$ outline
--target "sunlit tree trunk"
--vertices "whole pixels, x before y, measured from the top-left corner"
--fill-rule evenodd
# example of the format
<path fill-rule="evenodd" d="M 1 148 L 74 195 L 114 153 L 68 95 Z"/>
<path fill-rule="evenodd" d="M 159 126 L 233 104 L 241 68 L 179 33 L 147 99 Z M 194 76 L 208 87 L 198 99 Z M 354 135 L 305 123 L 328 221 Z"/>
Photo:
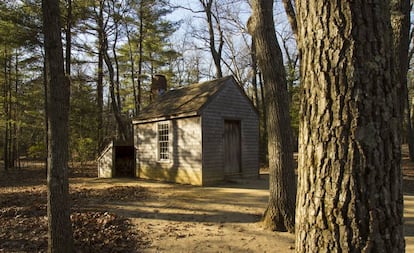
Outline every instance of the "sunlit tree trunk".
<path fill-rule="evenodd" d="M 48 135 L 48 157 L 47 164 L 48 174 L 47 179 L 48 189 L 47 204 L 48 226 L 48 252 L 54 252 L 58 253 L 67 252 L 73 252 L 73 244 L 72 227 L 70 217 L 69 190 L 68 175 L 68 141 L 69 99 L 70 93 L 69 82 L 65 75 L 61 33 L 59 0 L 42 0 L 44 42 L 46 61 L 46 79 L 48 90 L 47 98 L 48 106 L 48 120 L 49 124 Z"/>
<path fill-rule="evenodd" d="M 254 41 L 259 66 L 263 74 L 265 85 L 264 84 L 265 101 L 267 112 L 268 151 L 269 157 L 269 180 L 270 194 L 268 204 L 263 219 L 265 227 L 272 230 L 293 232 L 294 228 L 296 185 L 293 160 L 292 133 L 290 122 L 288 95 L 286 77 L 281 50 L 276 39 L 276 34 L 274 29 L 273 12 L 273 1 L 261 0 L 252 0 L 252 15 L 249 20 L 248 25 L 248 30 Z"/>
<path fill-rule="evenodd" d="M 301 52 L 301 84 L 303 88 L 299 144 L 298 190 L 296 212 L 296 252 L 404 252 L 402 179 L 401 172 L 400 132 L 401 112 L 399 104 L 400 88 L 394 82 L 391 27 L 388 1 L 298 1 L 296 3 L 298 23 L 298 42 Z"/>

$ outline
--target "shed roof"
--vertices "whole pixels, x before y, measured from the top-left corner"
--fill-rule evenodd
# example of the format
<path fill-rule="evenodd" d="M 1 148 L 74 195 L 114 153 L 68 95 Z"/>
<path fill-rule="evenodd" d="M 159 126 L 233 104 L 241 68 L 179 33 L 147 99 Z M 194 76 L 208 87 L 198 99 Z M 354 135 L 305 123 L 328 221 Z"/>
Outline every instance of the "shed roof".
<path fill-rule="evenodd" d="M 156 119 L 168 117 L 176 117 L 183 116 L 198 115 L 201 109 L 212 100 L 215 95 L 227 84 L 236 82 L 232 76 L 222 78 L 205 82 L 193 84 L 186 86 L 170 90 L 160 96 L 153 102 L 142 110 L 138 116 L 134 119 L 134 123 L 144 122 L 150 119 Z"/>

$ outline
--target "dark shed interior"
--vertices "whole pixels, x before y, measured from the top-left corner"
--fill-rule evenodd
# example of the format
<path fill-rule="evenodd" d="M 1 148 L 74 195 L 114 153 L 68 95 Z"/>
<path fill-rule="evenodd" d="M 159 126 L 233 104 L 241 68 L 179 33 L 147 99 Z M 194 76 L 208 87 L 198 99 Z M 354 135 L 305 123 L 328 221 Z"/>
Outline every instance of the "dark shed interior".
<path fill-rule="evenodd" d="M 115 174 L 114 172 L 115 177 L 134 177 L 135 175 L 134 171 L 135 167 L 134 160 L 135 162 L 134 151 L 134 146 L 130 145 L 126 146 L 121 146 L 115 145 L 114 149 L 115 153 Z"/>

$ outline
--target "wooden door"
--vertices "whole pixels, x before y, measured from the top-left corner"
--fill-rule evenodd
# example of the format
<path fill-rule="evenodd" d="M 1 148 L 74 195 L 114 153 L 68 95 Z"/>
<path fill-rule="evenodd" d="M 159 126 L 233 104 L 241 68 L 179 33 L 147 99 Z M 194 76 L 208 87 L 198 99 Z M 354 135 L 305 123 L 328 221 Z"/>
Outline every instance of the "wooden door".
<path fill-rule="evenodd" d="M 225 120 L 224 123 L 224 172 L 226 175 L 237 174 L 241 172 L 241 138 L 240 121 L 232 120 Z"/>

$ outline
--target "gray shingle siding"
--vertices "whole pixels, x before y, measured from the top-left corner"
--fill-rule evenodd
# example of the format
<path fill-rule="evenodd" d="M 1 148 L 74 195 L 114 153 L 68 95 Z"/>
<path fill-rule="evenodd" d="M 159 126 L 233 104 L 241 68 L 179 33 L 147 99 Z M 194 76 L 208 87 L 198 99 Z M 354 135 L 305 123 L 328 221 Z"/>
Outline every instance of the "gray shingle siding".
<path fill-rule="evenodd" d="M 208 184 L 216 180 L 224 177 L 224 145 L 223 141 L 224 131 L 224 120 L 240 120 L 241 124 L 241 176 L 251 176 L 258 175 L 259 159 L 259 121 L 257 112 L 248 99 L 234 83 L 233 85 L 227 85 L 201 112 L 202 117 L 203 139 L 203 183 Z"/>
<path fill-rule="evenodd" d="M 201 129 L 199 116 L 190 118 L 183 118 L 164 121 L 170 124 L 169 148 L 171 157 L 168 161 L 160 161 L 158 155 L 158 149 L 157 126 L 159 122 L 153 122 L 136 124 L 134 129 L 135 135 L 135 145 L 137 154 L 136 159 L 136 176 L 140 178 L 144 178 L 174 182 L 189 184 L 202 185 L 201 172 Z"/>
<path fill-rule="evenodd" d="M 241 172 L 239 176 L 246 177 L 257 176 L 259 167 L 259 120 L 257 111 L 242 89 L 236 83 L 232 77 L 226 77 L 185 88 L 165 94 L 163 102 L 161 98 L 144 110 L 143 114 L 134 120 L 134 143 L 136 150 L 136 177 L 200 185 L 210 185 L 223 180 L 225 176 L 224 171 L 224 120 L 240 120 L 241 154 Z M 157 151 L 158 147 L 157 124 L 161 121 L 170 122 L 171 130 L 170 148 L 172 156 L 169 162 L 159 162 Z"/>

